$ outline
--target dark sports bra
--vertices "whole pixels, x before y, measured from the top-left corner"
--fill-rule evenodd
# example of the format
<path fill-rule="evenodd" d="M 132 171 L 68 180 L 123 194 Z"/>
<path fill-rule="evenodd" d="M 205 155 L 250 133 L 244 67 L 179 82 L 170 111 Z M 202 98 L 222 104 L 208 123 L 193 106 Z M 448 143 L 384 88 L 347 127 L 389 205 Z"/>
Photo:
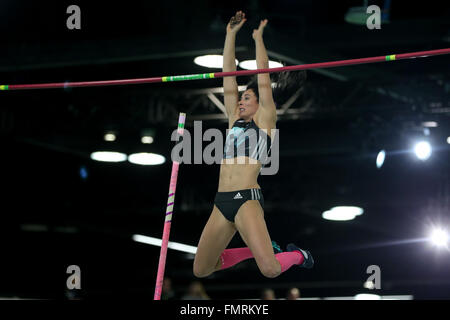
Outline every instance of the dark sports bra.
<path fill-rule="evenodd" d="M 271 144 L 271 139 L 269 135 L 258 127 L 253 120 L 249 122 L 246 122 L 242 119 L 238 119 L 229 130 L 226 139 L 224 150 L 224 159 L 234 158 L 239 156 L 243 156 L 258 160 L 263 164 L 267 162 L 267 159 L 270 154 Z"/>

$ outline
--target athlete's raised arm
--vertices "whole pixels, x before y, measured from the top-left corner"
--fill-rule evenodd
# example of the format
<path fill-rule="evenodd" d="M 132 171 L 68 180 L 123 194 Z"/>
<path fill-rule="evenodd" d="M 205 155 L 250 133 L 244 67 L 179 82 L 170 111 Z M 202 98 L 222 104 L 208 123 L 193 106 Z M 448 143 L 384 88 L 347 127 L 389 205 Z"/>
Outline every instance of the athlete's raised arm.
<path fill-rule="evenodd" d="M 261 126 L 263 123 L 263 127 L 275 125 L 276 119 L 276 108 L 273 96 L 270 77 L 269 72 L 264 74 L 258 74 L 257 77 L 259 96 L 259 105 L 260 107 L 255 117 Z M 256 52 L 257 69 L 265 69 L 269 68 L 269 61 L 263 39 L 263 31 L 269 20 L 265 19 L 260 22 L 259 28 L 254 30 L 252 36 L 255 42 Z"/>
<path fill-rule="evenodd" d="M 223 72 L 236 71 L 235 54 L 235 39 L 237 33 L 245 22 L 245 13 L 238 11 L 235 16 L 232 17 L 226 28 L 226 35 L 223 54 Z M 238 112 L 238 102 L 239 98 L 237 82 L 235 76 L 231 77 L 223 77 L 224 101 L 229 121 L 230 128 L 239 115 Z"/>

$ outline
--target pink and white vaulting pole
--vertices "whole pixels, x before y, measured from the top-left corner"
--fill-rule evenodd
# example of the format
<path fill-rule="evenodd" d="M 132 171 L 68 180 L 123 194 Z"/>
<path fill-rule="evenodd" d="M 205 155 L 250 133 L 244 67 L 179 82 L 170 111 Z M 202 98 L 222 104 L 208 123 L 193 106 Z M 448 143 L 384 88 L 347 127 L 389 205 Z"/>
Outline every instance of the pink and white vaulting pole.
<path fill-rule="evenodd" d="M 165 218 L 162 241 L 158 267 L 156 283 L 154 296 L 154 300 L 161 300 L 161 294 L 165 268 L 168 244 L 170 232 L 174 204 L 176 188 L 177 183 L 178 171 L 180 163 L 176 161 L 173 161 L 170 182 L 168 199 Z M 186 115 L 185 113 L 180 113 L 179 118 L 177 131 L 180 137 L 182 137 L 184 133 L 184 127 L 185 123 Z"/>

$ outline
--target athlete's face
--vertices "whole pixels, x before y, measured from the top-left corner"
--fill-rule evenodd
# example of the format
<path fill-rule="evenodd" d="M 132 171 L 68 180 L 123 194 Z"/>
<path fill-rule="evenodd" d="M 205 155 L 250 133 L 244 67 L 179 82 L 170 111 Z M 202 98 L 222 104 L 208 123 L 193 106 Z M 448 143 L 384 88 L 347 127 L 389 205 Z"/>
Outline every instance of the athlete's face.
<path fill-rule="evenodd" d="M 259 105 L 257 97 L 253 91 L 252 89 L 248 89 L 242 94 L 241 98 L 238 103 L 239 107 L 239 117 L 245 120 L 249 120 L 252 119 L 256 112 L 257 112 Z"/>

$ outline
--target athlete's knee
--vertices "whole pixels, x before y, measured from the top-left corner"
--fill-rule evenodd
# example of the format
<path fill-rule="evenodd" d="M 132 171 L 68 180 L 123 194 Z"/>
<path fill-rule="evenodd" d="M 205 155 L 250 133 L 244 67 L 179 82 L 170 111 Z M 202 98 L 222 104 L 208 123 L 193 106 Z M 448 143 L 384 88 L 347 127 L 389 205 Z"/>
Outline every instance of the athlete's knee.
<path fill-rule="evenodd" d="M 281 272 L 277 270 L 274 268 L 267 268 L 265 269 L 261 269 L 261 273 L 264 274 L 262 275 L 268 278 L 275 278 L 280 275 Z"/>
<path fill-rule="evenodd" d="M 198 278 L 204 278 L 210 275 L 212 272 L 209 270 L 204 269 L 197 267 L 194 264 L 193 270 L 194 276 Z"/>
<path fill-rule="evenodd" d="M 261 272 L 265 277 L 270 278 L 274 278 L 280 275 L 281 273 L 281 267 L 278 265 L 274 263 L 263 263 L 259 268 Z"/>
<path fill-rule="evenodd" d="M 211 273 L 212 275 L 212 271 L 208 272 L 201 270 L 197 270 L 195 268 L 193 272 L 195 277 L 200 278 L 205 278 L 209 276 Z"/>
<path fill-rule="evenodd" d="M 193 268 L 193 272 L 196 278 L 204 278 L 208 276 L 213 273 L 214 270 L 211 270 L 211 268 L 206 268 L 196 261 L 194 261 Z"/>

